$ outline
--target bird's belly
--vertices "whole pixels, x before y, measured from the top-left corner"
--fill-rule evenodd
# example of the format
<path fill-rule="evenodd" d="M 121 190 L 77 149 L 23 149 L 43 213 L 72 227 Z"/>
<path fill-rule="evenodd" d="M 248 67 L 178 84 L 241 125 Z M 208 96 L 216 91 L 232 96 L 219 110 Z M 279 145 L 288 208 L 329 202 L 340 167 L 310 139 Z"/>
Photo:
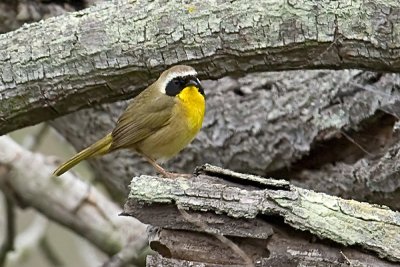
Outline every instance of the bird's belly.
<path fill-rule="evenodd" d="M 172 157 L 188 145 L 194 138 L 197 132 L 193 134 L 193 132 L 188 129 L 186 125 L 181 124 L 177 126 L 177 123 L 171 123 L 158 131 L 139 143 L 137 146 L 137 150 L 152 158 L 152 159 L 159 160 L 159 159 L 164 160 Z"/>
<path fill-rule="evenodd" d="M 183 95 L 181 99 L 177 101 L 168 124 L 163 127 L 136 145 L 137 150 L 156 160 L 161 159 L 168 159 L 175 155 L 190 143 L 194 138 L 201 128 L 205 112 L 205 98 L 200 94 L 196 88 L 189 87 L 183 91 Z"/>

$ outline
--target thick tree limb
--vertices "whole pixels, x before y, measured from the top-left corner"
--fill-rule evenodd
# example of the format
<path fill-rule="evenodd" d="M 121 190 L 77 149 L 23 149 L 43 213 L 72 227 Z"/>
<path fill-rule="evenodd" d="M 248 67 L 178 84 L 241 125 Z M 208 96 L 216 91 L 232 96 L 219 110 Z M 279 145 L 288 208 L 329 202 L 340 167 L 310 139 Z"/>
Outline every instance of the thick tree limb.
<path fill-rule="evenodd" d="M 273 218 L 283 218 L 284 223 L 275 220 L 274 224 L 284 229 L 284 224 L 292 227 L 286 229 L 286 239 L 290 239 L 290 233 L 297 233 L 292 228 L 307 231 L 322 239 L 327 239 L 346 246 L 358 246 L 377 253 L 381 257 L 394 261 L 400 261 L 400 214 L 385 207 L 340 198 L 318 193 L 287 184 L 283 181 L 265 179 L 263 184 L 258 181 L 259 177 L 250 176 L 226 171 L 206 164 L 199 170 L 200 175 L 190 180 L 182 179 L 172 180 L 147 176 L 136 177 L 132 180 L 129 198 L 123 213 L 135 216 L 142 221 L 174 230 L 188 230 L 187 239 L 183 238 L 186 232 L 179 232 L 182 236 L 175 241 L 167 239 L 177 235 L 166 235 L 158 247 L 164 254 L 183 259 L 196 261 L 196 257 L 189 259 L 178 248 L 173 248 L 172 244 L 178 244 L 178 240 L 186 242 L 196 235 L 189 232 L 193 231 L 244 237 L 239 229 L 238 234 L 233 233 L 236 224 L 232 224 L 232 220 L 236 218 L 256 222 L 260 220 L 273 221 Z M 193 218 L 206 224 L 210 221 L 209 229 L 200 229 L 181 217 L 176 208 L 195 211 Z M 231 218 L 231 223 L 225 224 L 226 219 L 224 215 L 215 215 L 211 217 L 203 212 L 225 214 Z M 261 237 L 253 233 L 258 229 L 253 225 L 247 233 L 247 237 Z M 207 257 L 210 259 L 221 257 L 214 254 L 212 249 Z M 360 256 L 359 260 L 366 265 L 368 261 Z M 142 205 L 146 206 L 146 212 L 137 208 Z M 332 246 L 332 251 L 338 252 L 338 248 Z M 234 257 L 226 252 L 228 259 Z M 229 233 L 223 228 L 231 228 Z M 177 219 L 171 223 L 172 216 Z M 256 253 L 255 258 L 263 256 Z M 222 176 L 224 181 L 215 177 Z M 221 220 L 218 222 L 215 217 Z"/>
<path fill-rule="evenodd" d="M 0 187 L 9 197 L 13 197 L 22 207 L 32 207 L 54 221 L 69 228 L 88 240 L 106 254 L 112 255 L 118 252 L 127 244 L 143 249 L 147 244 L 147 239 L 145 234 L 146 226 L 133 218 L 129 220 L 117 216 L 120 212 L 120 208 L 92 186 L 80 180 L 71 174 L 65 175 L 61 178 L 52 177 L 51 175 L 56 163 L 40 154 L 32 153 L 22 148 L 8 137 L 4 136 L 0 138 Z M 139 251 L 132 251 L 135 255 L 139 255 Z"/>
<path fill-rule="evenodd" d="M 0 36 L 0 134 L 56 117 L 101 102 L 109 102 L 135 95 L 152 81 L 163 68 L 175 64 L 184 62 L 193 66 L 199 70 L 202 78 L 214 78 L 257 71 L 315 68 L 363 68 L 380 71 L 400 71 L 399 52 L 400 40 L 399 27 L 392 27 L 400 23 L 400 6 L 398 1 L 326 1 L 316 4 L 312 1 L 287 2 L 278 0 L 217 2 L 196 0 L 187 5 L 173 1 L 156 1 L 142 2 L 123 0 L 108 2 L 88 9 L 28 25 L 16 31 Z"/>

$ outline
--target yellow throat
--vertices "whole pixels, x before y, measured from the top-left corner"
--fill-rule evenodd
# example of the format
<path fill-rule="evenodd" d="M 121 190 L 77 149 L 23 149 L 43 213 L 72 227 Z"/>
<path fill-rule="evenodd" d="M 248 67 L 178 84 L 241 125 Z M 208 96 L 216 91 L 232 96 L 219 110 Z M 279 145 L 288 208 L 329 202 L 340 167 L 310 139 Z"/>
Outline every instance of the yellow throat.
<path fill-rule="evenodd" d="M 188 86 L 181 91 L 177 96 L 179 98 L 180 102 L 184 109 L 188 126 L 191 134 L 196 135 L 201 128 L 205 112 L 205 98 L 198 90 L 195 86 Z"/>

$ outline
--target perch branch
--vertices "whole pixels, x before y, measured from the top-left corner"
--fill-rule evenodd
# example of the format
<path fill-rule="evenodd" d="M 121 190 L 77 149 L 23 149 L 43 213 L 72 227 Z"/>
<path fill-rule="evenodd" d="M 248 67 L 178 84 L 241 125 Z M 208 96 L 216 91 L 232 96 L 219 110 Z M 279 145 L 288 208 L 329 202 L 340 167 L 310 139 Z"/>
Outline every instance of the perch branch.
<path fill-rule="evenodd" d="M 182 229 L 188 231 L 197 230 L 193 225 L 184 224 L 179 218 L 179 211 L 174 213 L 175 205 L 202 214 L 214 213 L 223 215 L 214 215 L 222 220 L 226 214 L 228 218 L 244 219 L 256 222 L 260 221 L 260 216 L 267 218 L 283 218 L 284 224 L 296 229 L 308 232 L 322 239 L 327 239 L 346 246 L 351 246 L 355 245 L 376 253 L 381 257 L 394 261 L 400 262 L 400 214 L 391 210 L 386 207 L 344 199 L 300 188 L 279 180 L 265 179 L 259 177 L 233 172 L 209 165 L 205 165 L 198 170 L 198 175 L 190 180 L 182 179 L 171 180 L 148 176 L 133 177 L 129 198 L 124 209 L 125 214 L 134 215 L 142 221 L 175 231 Z M 221 233 L 221 225 L 216 224 L 215 218 L 211 220 L 207 215 L 197 219 L 214 222 L 210 226 L 210 233 Z M 242 238 L 246 237 L 239 228 L 237 235 L 225 230 L 221 234 L 237 236 Z M 247 237 L 252 237 L 260 238 L 254 231 L 254 227 L 247 231 Z M 174 224 L 169 223 L 162 217 L 175 216 Z M 146 213 L 137 208 L 146 205 Z M 216 178 L 222 176 L 224 180 Z M 336 254 L 341 255 L 339 250 Z"/>

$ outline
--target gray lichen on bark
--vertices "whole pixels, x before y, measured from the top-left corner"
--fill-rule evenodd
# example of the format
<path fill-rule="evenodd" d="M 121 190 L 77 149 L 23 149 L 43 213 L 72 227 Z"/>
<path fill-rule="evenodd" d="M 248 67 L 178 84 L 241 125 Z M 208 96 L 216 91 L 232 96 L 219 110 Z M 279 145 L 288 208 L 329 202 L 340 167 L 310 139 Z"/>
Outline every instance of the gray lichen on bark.
<path fill-rule="evenodd" d="M 160 217 L 162 217 L 162 210 L 175 206 L 179 209 L 195 211 L 197 215 L 207 212 L 217 213 L 223 221 L 223 215 L 233 218 L 256 220 L 262 215 L 266 215 L 263 219 L 267 220 L 273 216 L 283 217 L 284 223 L 294 228 L 309 232 L 323 239 L 328 239 L 346 246 L 356 245 L 375 252 L 380 256 L 396 262 L 400 261 L 400 214 L 385 207 L 351 200 L 347 200 L 290 185 L 288 189 L 278 181 L 271 187 L 273 180 L 269 181 L 268 188 L 263 184 L 250 186 L 247 175 L 240 176 L 240 174 L 230 175 L 218 173 L 225 178 L 219 180 L 214 177 L 219 174 L 215 171 L 213 176 L 203 175 L 204 171 L 213 166 L 204 166 L 199 171 L 200 175 L 191 179 L 178 179 L 170 180 L 162 178 L 147 176 L 134 177 L 130 186 L 131 190 L 124 210 L 126 215 L 139 216 L 138 218 L 144 222 L 158 225 L 166 223 L 162 218 L 158 219 L 154 211 L 147 214 L 138 210 L 137 202 L 143 205 L 160 211 Z M 186 230 L 179 223 L 175 226 L 164 226 L 168 229 L 175 229 Z M 197 229 L 193 225 L 191 231 L 209 232 L 206 229 Z M 193 221 L 205 221 L 200 216 Z M 210 233 L 220 234 L 220 231 Z M 249 231 L 250 236 L 253 231 Z"/>

